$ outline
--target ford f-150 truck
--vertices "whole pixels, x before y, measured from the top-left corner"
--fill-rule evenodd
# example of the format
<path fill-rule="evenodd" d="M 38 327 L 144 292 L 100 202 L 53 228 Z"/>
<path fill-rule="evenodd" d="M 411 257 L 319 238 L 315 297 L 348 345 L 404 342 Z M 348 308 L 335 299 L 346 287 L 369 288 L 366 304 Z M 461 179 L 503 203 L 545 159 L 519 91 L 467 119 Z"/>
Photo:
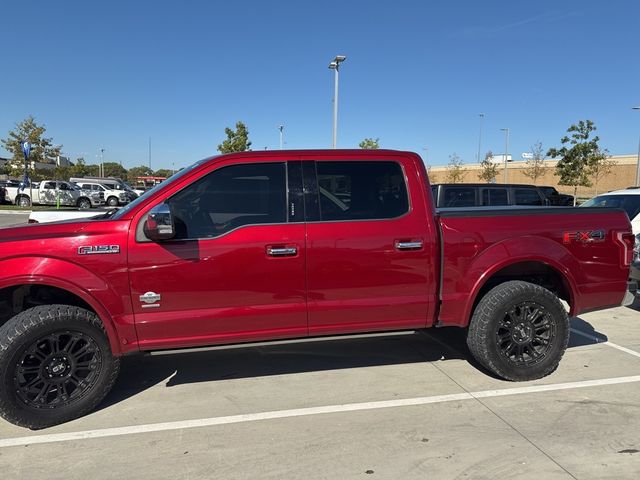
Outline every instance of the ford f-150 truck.
<path fill-rule="evenodd" d="M 361 332 L 411 330 L 433 327 L 465 327 L 470 352 L 489 372 L 510 381 L 538 379 L 555 371 L 566 348 L 569 334 L 568 316 L 632 302 L 627 281 L 635 241 L 625 212 L 611 209 L 529 208 L 451 210 L 436 213 L 423 161 L 414 153 L 383 150 L 307 151 L 246 152 L 209 158 L 188 167 L 121 209 L 92 218 L 0 229 L 0 415 L 10 422 L 37 430 L 87 414 L 105 397 L 117 378 L 121 356 L 135 352 Z"/>

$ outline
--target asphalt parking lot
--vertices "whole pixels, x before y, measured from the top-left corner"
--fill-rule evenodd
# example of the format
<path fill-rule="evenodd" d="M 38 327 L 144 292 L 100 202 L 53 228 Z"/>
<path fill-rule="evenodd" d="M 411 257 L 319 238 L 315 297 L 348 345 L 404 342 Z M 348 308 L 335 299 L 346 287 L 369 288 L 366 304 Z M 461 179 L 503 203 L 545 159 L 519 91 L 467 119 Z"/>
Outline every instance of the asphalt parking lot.
<path fill-rule="evenodd" d="M 492 378 L 472 361 L 466 348 L 463 330 L 445 329 L 395 335 L 376 335 L 220 349 L 202 352 L 129 357 L 124 360 L 118 384 L 96 412 L 75 421 L 42 431 L 28 431 L 0 420 L 0 469 L 5 479 L 156 478 L 187 479 L 303 478 L 308 479 L 495 479 L 520 478 L 631 479 L 640 478 L 640 309 L 637 305 L 587 314 L 572 320 L 571 344 L 557 372 L 537 382 L 511 383 Z"/>

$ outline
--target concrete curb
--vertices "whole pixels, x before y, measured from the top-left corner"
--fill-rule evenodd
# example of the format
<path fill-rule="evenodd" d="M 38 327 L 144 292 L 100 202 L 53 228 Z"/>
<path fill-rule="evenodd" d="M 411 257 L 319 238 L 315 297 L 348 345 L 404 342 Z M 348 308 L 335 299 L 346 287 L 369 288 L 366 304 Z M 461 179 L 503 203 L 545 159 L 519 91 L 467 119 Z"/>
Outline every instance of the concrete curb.
<path fill-rule="evenodd" d="M 3 214 L 9 214 L 14 215 L 25 214 L 27 215 L 32 213 L 32 210 L 0 210 L 0 215 Z"/>

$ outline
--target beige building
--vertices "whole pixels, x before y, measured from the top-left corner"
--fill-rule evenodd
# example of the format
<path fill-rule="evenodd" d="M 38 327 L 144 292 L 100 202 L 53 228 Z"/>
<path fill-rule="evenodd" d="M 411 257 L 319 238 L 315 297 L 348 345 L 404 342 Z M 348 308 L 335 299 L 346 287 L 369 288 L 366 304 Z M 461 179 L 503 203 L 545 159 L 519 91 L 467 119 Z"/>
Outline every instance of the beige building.
<path fill-rule="evenodd" d="M 578 198 L 589 198 L 599 193 L 626 188 L 634 185 L 638 159 L 637 155 L 615 155 L 610 157 L 615 163 L 610 173 L 599 179 L 597 189 L 593 178 L 591 187 L 578 187 Z M 535 184 L 554 186 L 562 193 L 573 194 L 573 187 L 562 186 L 557 183 L 559 179 L 554 173 L 557 160 L 545 160 L 545 170 L 542 177 L 537 179 Z M 532 180 L 524 174 L 526 167 L 526 161 L 508 162 L 507 183 L 516 183 L 533 184 Z M 480 165 L 476 164 L 464 164 L 463 168 L 466 173 L 462 181 L 466 183 L 484 183 L 478 176 L 481 170 Z M 430 183 L 446 183 L 447 166 L 434 166 L 429 168 Z M 504 183 L 504 164 L 499 164 L 498 169 L 498 174 L 496 178 L 496 183 Z"/>

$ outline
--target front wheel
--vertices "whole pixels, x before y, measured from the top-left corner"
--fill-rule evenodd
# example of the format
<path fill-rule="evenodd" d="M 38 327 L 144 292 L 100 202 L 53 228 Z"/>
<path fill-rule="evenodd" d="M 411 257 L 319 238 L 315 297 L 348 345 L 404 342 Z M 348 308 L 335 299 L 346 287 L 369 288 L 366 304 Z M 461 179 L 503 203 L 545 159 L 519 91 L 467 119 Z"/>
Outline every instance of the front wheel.
<path fill-rule="evenodd" d="M 63 305 L 46 305 L 28 309 L 12 318 L 0 328 L 0 416 L 16 425 L 33 429 L 40 429 L 59 424 L 79 417 L 93 410 L 112 388 L 119 372 L 119 359 L 112 355 L 107 337 L 101 322 L 94 313 L 78 307 Z"/>
<path fill-rule="evenodd" d="M 565 308 L 553 293 L 538 285 L 522 281 L 508 281 L 493 288 L 480 301 L 475 310 L 469 326 L 467 341 L 469 348 L 475 359 L 491 372 L 504 379 L 512 381 L 522 381 L 539 379 L 553 372 L 557 367 L 567 347 L 569 336 L 569 322 Z"/>
<path fill-rule="evenodd" d="M 107 199 L 107 205 L 111 207 L 115 207 L 119 205 L 119 201 L 117 197 L 112 196 Z"/>
<path fill-rule="evenodd" d="M 16 202 L 18 206 L 22 208 L 26 208 L 30 206 L 31 204 L 29 197 L 23 195 L 19 197 L 18 198 Z"/>

